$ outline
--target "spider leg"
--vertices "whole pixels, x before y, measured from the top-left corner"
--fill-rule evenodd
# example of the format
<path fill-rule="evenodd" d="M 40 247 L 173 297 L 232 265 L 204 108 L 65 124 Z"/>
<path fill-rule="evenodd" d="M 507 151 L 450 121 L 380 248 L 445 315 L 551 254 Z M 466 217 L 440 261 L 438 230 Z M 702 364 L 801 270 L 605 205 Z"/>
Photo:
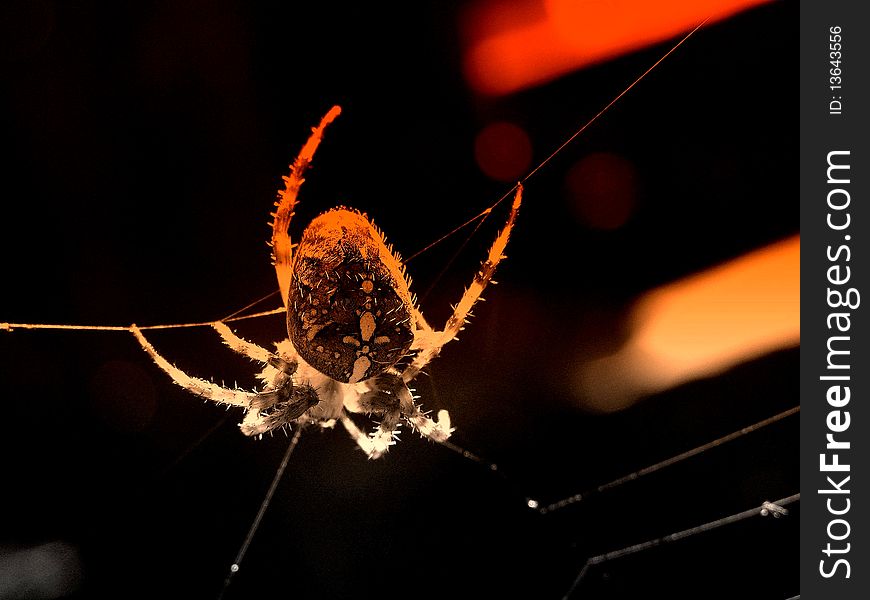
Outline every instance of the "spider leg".
<path fill-rule="evenodd" d="M 414 405 L 413 410 L 404 415 L 405 419 L 424 437 L 436 442 L 442 442 L 446 441 L 454 430 L 451 426 L 451 423 L 448 411 L 443 409 L 438 411 L 436 421 L 429 418 L 426 413 L 422 412 L 418 406 Z"/>
<path fill-rule="evenodd" d="M 190 376 L 170 363 L 154 349 L 152 345 L 144 336 L 139 328 L 134 324 L 129 328 L 143 348 L 160 368 L 169 375 L 176 384 L 201 397 L 220 403 L 248 409 L 268 405 L 268 402 L 264 402 L 260 394 L 238 390 L 229 389 L 206 380 Z"/>
<path fill-rule="evenodd" d="M 400 388 L 408 389 L 400 380 L 397 372 L 390 370 L 374 378 L 370 383 L 372 389 L 361 394 L 358 399 L 359 409 L 368 414 L 376 414 L 382 417 L 377 429 L 368 435 L 371 446 L 369 457 L 374 459 L 378 458 L 388 451 L 390 446 L 394 445 L 398 437 L 398 429 L 401 422 L 403 397 L 400 393 Z M 409 391 L 406 398 L 412 401 Z"/>
<path fill-rule="evenodd" d="M 333 106 L 321 120 L 320 124 L 312 129 L 312 133 L 291 167 L 290 174 L 284 177 L 285 189 L 279 192 L 272 223 L 273 233 L 271 241 L 273 262 L 275 267 L 282 299 L 286 308 L 292 273 L 292 245 L 288 230 L 289 224 L 293 216 L 299 190 L 304 180 L 304 176 L 322 139 L 323 131 L 341 112 L 340 106 Z"/>
<path fill-rule="evenodd" d="M 352 438 L 368 457 L 373 458 L 378 458 L 380 454 L 376 456 L 374 452 L 374 445 L 371 438 L 357 426 L 349 416 L 345 410 L 341 412 L 340 421 Z"/>
<path fill-rule="evenodd" d="M 169 375 L 176 384 L 197 395 L 215 402 L 244 408 L 248 411 L 240 427 L 244 435 L 255 436 L 288 424 L 302 416 L 308 409 L 318 403 L 319 399 L 315 390 L 309 385 L 294 386 L 291 377 L 297 366 L 271 354 L 267 362 L 279 370 L 266 391 L 254 392 L 227 388 L 206 380 L 190 376 L 170 363 L 154 349 L 153 345 L 146 339 L 139 328 L 132 324 L 130 329 L 143 348 L 160 368 Z M 219 327 L 214 327 L 224 336 L 228 331 L 231 337 L 250 346 L 247 350 L 256 349 L 263 352 L 267 351 L 236 337 L 224 324 L 225 332 Z"/>
<path fill-rule="evenodd" d="M 315 390 L 309 385 L 292 386 L 292 391 L 286 387 L 281 389 L 286 399 L 281 399 L 267 410 L 263 411 L 253 409 L 248 411 L 240 426 L 242 433 L 247 436 L 257 436 L 277 428 L 288 426 L 303 416 L 307 410 L 319 402 L 319 398 Z"/>
<path fill-rule="evenodd" d="M 130 326 L 130 330 L 143 348 L 160 368 L 169 375 L 176 384 L 199 396 L 219 403 L 248 409 L 259 410 L 273 405 L 280 400 L 280 390 L 275 390 L 264 392 L 251 392 L 235 389 L 230 389 L 200 378 L 192 377 L 170 363 L 154 349 L 152 345 L 144 336 L 139 328 L 135 324 Z"/>
<path fill-rule="evenodd" d="M 238 336 L 222 321 L 212 322 L 212 327 L 219 333 L 227 346 L 232 350 L 259 362 L 273 367 L 277 371 L 270 373 L 266 372 L 259 377 L 266 382 L 267 391 L 274 388 L 281 388 L 287 385 L 292 385 L 291 378 L 298 368 L 298 363 L 290 358 L 284 358 Z"/>
<path fill-rule="evenodd" d="M 382 419 L 377 429 L 367 437 L 361 434 L 355 424 L 345 415 L 342 422 L 370 458 L 379 458 L 394 444 L 402 417 L 423 436 L 437 442 L 445 441 L 451 435 L 450 419 L 446 410 L 439 411 L 437 422 L 430 419 L 414 402 L 414 398 L 410 390 L 397 371 L 391 370 L 378 376 L 371 381 L 372 389 L 360 395 L 358 402 L 362 412 L 382 415 Z"/>
<path fill-rule="evenodd" d="M 414 306 L 412 312 L 416 326 L 418 330 L 427 333 L 432 333 L 434 332 L 433 328 L 429 325 L 424 316 L 418 307 Z"/>
<path fill-rule="evenodd" d="M 455 338 L 464 325 L 471 310 L 492 278 L 496 268 L 501 261 L 521 204 L 523 187 L 519 182 L 510 213 L 506 224 L 497 237 L 480 269 L 454 309 L 453 313 L 446 323 L 442 331 L 432 331 L 422 327 L 412 347 L 421 349 L 402 374 L 402 379 L 407 383 L 414 379 L 431 360 L 436 357 L 444 345 Z"/>
<path fill-rule="evenodd" d="M 344 427 L 370 459 L 380 458 L 396 441 L 402 414 L 400 397 L 395 393 L 399 386 L 405 387 L 396 371 L 392 370 L 367 381 L 368 390 L 364 391 L 360 390 L 353 398 L 351 403 L 345 403 L 345 408 L 341 412 L 340 419 Z M 380 415 L 381 420 L 377 428 L 368 435 L 361 430 L 349 416 L 348 412 Z"/>
<path fill-rule="evenodd" d="M 395 373 L 391 375 L 384 373 L 367 382 L 369 389 L 355 394 L 351 403 L 345 403 L 340 418 L 342 423 L 347 431 L 369 458 L 376 459 L 382 456 L 397 439 L 397 430 L 400 424 L 401 416 L 400 401 L 396 395 L 392 393 L 392 387 L 391 382 L 399 379 Z M 381 416 L 381 421 L 376 429 L 368 435 L 361 431 L 348 415 L 348 411 L 370 415 L 374 414 Z"/>
<path fill-rule="evenodd" d="M 400 424 L 400 411 L 397 409 L 384 413 L 379 425 L 370 435 L 363 432 L 351 419 L 345 410 L 340 418 L 344 427 L 370 459 L 378 459 L 389 450 L 390 446 L 394 445 L 397 438 L 397 430 Z"/>
<path fill-rule="evenodd" d="M 265 349 L 238 336 L 222 321 L 218 321 L 211 324 L 212 326 L 222 338 L 225 344 L 232 350 L 264 364 L 269 364 L 279 357 Z"/>

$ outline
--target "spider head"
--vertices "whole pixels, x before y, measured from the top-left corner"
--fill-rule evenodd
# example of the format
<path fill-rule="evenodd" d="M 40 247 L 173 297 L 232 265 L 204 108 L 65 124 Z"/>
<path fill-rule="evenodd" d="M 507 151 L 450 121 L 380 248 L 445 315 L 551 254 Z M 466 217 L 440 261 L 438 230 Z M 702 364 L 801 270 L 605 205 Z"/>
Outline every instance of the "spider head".
<path fill-rule="evenodd" d="M 320 215 L 304 231 L 294 258 L 292 284 L 289 289 L 287 322 L 289 337 L 301 357 L 313 367 L 336 381 L 354 383 L 379 375 L 406 355 L 414 337 L 412 300 L 399 258 L 388 248 L 382 235 L 361 212 L 339 207 Z"/>

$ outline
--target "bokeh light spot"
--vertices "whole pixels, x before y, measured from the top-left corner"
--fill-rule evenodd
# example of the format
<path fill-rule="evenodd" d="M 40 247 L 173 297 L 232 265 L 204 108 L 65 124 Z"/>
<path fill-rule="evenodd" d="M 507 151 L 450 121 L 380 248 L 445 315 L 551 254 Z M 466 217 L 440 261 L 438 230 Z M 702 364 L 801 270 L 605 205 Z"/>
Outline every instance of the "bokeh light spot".
<path fill-rule="evenodd" d="M 0 598 L 7 599 L 17 598 L 34 600 L 69 597 L 80 587 L 83 577 L 83 569 L 82 558 L 78 548 L 70 543 L 58 540 L 31 547 L 17 547 L 6 544 L 0 548 Z"/>
<path fill-rule="evenodd" d="M 531 143 L 527 134 L 520 126 L 507 122 L 494 122 L 483 128 L 478 134 L 475 140 L 475 158 L 480 170 L 489 177 L 498 181 L 509 182 L 517 182 L 529 169 L 532 154 Z"/>
<path fill-rule="evenodd" d="M 580 160 L 571 168 L 566 176 L 565 185 L 571 207 L 579 220 L 589 227 L 606 230 L 614 230 L 624 225 L 631 216 L 637 203 L 637 178 L 634 165 L 623 157 L 609 153 L 593 153 Z"/>

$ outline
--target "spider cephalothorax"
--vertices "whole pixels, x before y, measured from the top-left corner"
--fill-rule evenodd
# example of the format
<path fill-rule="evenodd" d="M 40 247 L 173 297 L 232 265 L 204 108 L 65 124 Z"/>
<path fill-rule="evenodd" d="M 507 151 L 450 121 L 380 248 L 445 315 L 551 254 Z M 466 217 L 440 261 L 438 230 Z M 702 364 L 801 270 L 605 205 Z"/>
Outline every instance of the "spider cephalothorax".
<path fill-rule="evenodd" d="M 209 381 L 189 376 L 162 357 L 134 324 L 132 331 L 145 350 L 177 384 L 202 397 L 248 410 L 240 428 L 247 435 L 258 435 L 295 422 L 330 426 L 339 420 L 370 458 L 378 458 L 392 445 L 402 418 L 424 436 L 435 441 L 445 441 L 452 431 L 447 411 L 439 411 L 437 420 L 430 419 L 416 404 L 408 385 L 460 330 L 501 259 L 520 206 L 522 187 L 518 185 L 508 220 L 491 248 L 489 254 L 442 330 L 432 329 L 416 306 L 400 256 L 390 248 L 381 232 L 363 214 L 349 208 L 336 208 L 320 215 L 306 228 L 294 253 L 288 230 L 301 184 L 326 127 L 341 113 L 336 105 L 322 118 L 292 166 L 273 213 L 272 256 L 287 317 L 287 339 L 277 343 L 275 353 L 236 336 L 223 321 L 212 324 L 230 348 L 263 364 L 261 391 L 249 391 L 225 388 Z M 347 413 L 366 413 L 382 417 L 378 428 L 368 436 L 362 432 Z"/>

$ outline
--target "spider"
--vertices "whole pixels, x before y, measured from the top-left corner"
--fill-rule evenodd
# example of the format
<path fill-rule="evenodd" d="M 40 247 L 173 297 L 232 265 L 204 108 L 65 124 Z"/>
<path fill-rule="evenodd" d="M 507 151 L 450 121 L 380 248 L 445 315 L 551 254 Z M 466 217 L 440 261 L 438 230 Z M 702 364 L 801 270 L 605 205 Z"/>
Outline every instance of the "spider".
<path fill-rule="evenodd" d="M 286 314 L 288 338 L 275 344 L 274 352 L 238 337 L 223 321 L 211 324 L 229 348 L 262 364 L 260 391 L 232 389 L 189 375 L 162 357 L 135 324 L 130 329 L 144 349 L 178 386 L 213 402 L 247 409 L 239 428 L 245 435 L 255 436 L 296 423 L 331 427 L 339 420 L 359 446 L 372 460 L 380 457 L 394 444 L 402 419 L 427 439 L 443 443 L 452 433 L 448 411 L 441 410 L 434 421 L 418 405 L 409 385 L 446 344 L 455 338 L 499 265 L 521 204 L 522 186 L 518 184 L 507 222 L 498 235 L 487 256 L 441 331 L 430 327 L 417 305 L 403 262 L 381 232 L 364 213 L 345 207 L 334 208 L 316 217 L 303 232 L 297 247 L 292 244 L 288 231 L 302 183 L 327 126 L 341 113 L 336 105 L 320 120 L 295 160 L 272 212 L 272 257 Z M 350 419 L 349 412 L 380 416 L 380 424 L 368 436 Z"/>

